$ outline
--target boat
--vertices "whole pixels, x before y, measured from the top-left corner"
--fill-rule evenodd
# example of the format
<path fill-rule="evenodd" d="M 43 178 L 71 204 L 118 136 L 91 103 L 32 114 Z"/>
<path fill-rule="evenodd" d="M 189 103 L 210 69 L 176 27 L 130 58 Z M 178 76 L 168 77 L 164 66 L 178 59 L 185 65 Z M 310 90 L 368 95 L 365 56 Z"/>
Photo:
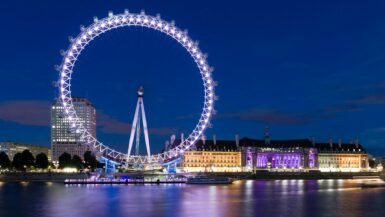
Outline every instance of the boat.
<path fill-rule="evenodd" d="M 204 176 L 194 176 L 196 177 L 191 177 L 187 178 L 186 183 L 189 184 L 230 184 L 234 181 L 231 178 L 227 177 L 222 177 Z"/>

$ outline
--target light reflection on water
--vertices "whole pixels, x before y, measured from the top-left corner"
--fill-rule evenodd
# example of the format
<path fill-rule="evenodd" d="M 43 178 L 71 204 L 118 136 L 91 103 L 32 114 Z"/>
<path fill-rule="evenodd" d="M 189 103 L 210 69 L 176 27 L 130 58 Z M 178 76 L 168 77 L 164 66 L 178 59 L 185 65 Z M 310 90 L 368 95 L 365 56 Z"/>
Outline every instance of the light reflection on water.
<path fill-rule="evenodd" d="M 230 217 L 237 216 L 327 216 L 333 217 L 338 216 L 350 217 L 359 216 L 384 216 L 385 204 L 385 189 L 361 189 L 358 182 L 339 180 L 263 180 L 249 181 L 237 181 L 230 185 L 187 185 L 183 184 L 171 185 L 75 185 L 66 186 L 58 183 L 0 183 L 0 217 L 17 216 L 46 217 L 56 216 L 61 217 L 136 216 L 197 216 L 201 217 L 212 216 Z"/>

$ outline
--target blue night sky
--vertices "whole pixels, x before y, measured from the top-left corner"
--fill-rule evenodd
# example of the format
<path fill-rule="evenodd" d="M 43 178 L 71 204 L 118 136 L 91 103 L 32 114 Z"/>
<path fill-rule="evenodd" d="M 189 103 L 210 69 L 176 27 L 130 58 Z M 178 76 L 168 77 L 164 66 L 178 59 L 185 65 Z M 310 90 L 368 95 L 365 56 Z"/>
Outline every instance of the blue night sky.
<path fill-rule="evenodd" d="M 199 46 L 208 56 L 208 62 L 215 68 L 214 78 L 219 84 L 216 91 L 219 98 L 216 104 L 217 116 L 212 120 L 213 128 L 206 130 L 207 138 L 215 134 L 222 139 L 233 139 L 237 132 L 241 137 L 262 138 L 264 129 L 268 125 L 273 139 L 307 138 L 315 137 L 316 141 L 323 142 L 332 137 L 336 142 L 340 137 L 346 142 L 357 137 L 373 155 L 385 154 L 385 119 L 383 115 L 385 104 L 385 1 L 191 1 L 37 1 L 14 1 L 2 2 L 0 9 L 1 42 L 0 63 L 0 141 L 9 140 L 26 143 L 50 145 L 50 105 L 58 93 L 51 83 L 59 78 L 54 66 L 61 63 L 60 49 L 65 50 L 69 44 L 68 37 L 78 35 L 80 25 L 89 26 L 95 16 L 103 19 L 110 10 L 121 14 L 125 8 L 137 13 L 142 9 L 153 16 L 158 13 L 167 21 L 175 20 L 176 26 L 188 30 L 190 37 L 199 41 Z M 136 102 L 136 89 L 142 84 L 145 89 L 145 103 L 153 150 L 159 151 L 170 135 L 190 132 L 197 121 L 203 105 L 203 86 L 196 66 L 186 51 L 175 41 L 161 33 L 138 27 L 117 29 L 102 35 L 92 42 L 80 57 L 75 68 L 72 82 L 73 96 L 85 96 L 97 107 L 98 139 L 120 150 L 126 150 L 129 136 L 129 130 Z"/>

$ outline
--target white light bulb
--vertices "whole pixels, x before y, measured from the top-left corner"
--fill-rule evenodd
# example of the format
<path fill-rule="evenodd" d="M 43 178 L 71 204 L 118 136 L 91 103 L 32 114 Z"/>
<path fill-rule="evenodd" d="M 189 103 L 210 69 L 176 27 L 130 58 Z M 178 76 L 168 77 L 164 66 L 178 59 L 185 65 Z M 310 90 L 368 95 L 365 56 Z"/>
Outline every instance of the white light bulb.
<path fill-rule="evenodd" d="M 153 20 L 151 20 L 151 25 L 155 25 L 155 21 Z"/>
<path fill-rule="evenodd" d="M 92 33 L 92 30 L 89 30 L 88 33 L 90 35 L 92 35 L 93 31 Z"/>

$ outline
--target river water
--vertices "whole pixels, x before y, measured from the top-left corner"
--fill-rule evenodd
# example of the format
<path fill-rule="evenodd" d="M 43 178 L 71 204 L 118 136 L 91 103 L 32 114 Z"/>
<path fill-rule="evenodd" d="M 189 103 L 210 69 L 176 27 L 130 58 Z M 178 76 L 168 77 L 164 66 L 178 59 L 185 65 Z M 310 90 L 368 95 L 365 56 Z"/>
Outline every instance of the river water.
<path fill-rule="evenodd" d="M 237 181 L 230 185 L 191 185 L 181 184 L 159 185 L 110 185 L 68 186 L 58 183 L 0 183 L 0 217 L 97 217 L 102 216 L 119 217 L 162 216 L 211 217 L 260 216 L 264 217 L 283 216 L 291 216 L 296 217 L 300 216 L 357 217 L 385 217 L 385 188 L 375 188 L 361 189 L 357 182 L 346 180 L 284 180 L 258 181 Z"/>

